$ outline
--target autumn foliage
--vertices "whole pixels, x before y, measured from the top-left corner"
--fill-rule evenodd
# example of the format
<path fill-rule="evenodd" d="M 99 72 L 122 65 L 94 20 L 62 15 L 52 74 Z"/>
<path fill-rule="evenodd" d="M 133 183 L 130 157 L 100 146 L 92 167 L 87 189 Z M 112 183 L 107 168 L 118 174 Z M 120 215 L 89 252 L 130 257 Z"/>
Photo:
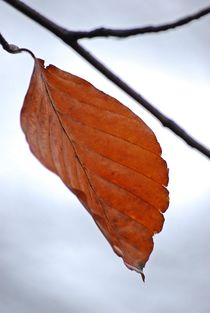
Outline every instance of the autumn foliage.
<path fill-rule="evenodd" d="M 35 65 L 30 84 L 21 113 L 21 124 L 32 153 L 50 170 L 60 176 L 64 183 L 78 198 L 92 216 L 94 220 L 117 254 L 122 257 L 128 267 L 142 273 L 143 268 L 148 259 L 153 248 L 153 235 L 161 231 L 164 220 L 163 213 L 168 207 L 168 192 L 166 188 L 168 181 L 168 171 L 166 163 L 161 157 L 161 148 L 150 128 L 138 117 L 118 101 L 98 90 L 88 82 L 78 77 L 63 71 L 52 65 L 45 68 L 43 60 L 35 59 Z"/>

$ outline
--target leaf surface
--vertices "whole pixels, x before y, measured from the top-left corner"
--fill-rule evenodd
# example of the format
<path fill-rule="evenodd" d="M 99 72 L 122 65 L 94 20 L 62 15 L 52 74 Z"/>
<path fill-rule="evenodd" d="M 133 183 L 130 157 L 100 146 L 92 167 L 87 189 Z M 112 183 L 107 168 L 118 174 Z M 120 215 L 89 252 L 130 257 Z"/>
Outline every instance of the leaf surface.
<path fill-rule="evenodd" d="M 43 59 L 35 59 L 35 66 L 21 112 L 21 125 L 32 152 L 48 169 L 59 175 L 65 184 L 78 198 L 92 216 L 98 226 L 111 245 L 114 251 L 121 256 L 128 267 L 141 273 L 153 248 L 153 234 L 161 231 L 164 220 L 163 213 L 168 207 L 169 202 L 168 193 L 166 188 L 168 181 L 168 171 L 166 163 L 161 157 L 161 149 L 153 132 L 143 121 L 117 100 L 105 94 L 83 79 L 63 71 L 52 65 L 45 68 Z"/>

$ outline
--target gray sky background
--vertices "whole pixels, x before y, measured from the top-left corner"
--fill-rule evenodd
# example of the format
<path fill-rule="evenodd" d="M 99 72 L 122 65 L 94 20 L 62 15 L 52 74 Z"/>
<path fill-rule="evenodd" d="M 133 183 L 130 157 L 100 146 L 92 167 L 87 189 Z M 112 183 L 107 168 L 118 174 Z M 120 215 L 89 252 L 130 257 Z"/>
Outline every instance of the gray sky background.
<path fill-rule="evenodd" d="M 163 155 L 170 169 L 170 189 L 171 203 L 165 216 L 166 220 L 163 231 L 155 237 L 155 248 L 145 269 L 146 284 L 142 283 L 139 276 L 125 267 L 121 259 L 116 256 L 86 211 L 56 176 L 45 169 L 30 153 L 19 124 L 19 114 L 28 85 L 34 62 L 27 54 L 11 55 L 0 49 L 0 80 L 1 92 L 0 121 L 1 129 L 0 136 L 1 158 L 0 169 L 0 312 L 5 313 L 96 313 L 139 313 L 176 313 L 180 312 L 203 313 L 210 312 L 209 294 L 210 290 L 210 247 L 209 243 L 210 231 L 210 168 L 208 159 L 190 148 L 168 130 L 163 128 L 158 121 L 106 79 L 55 37 L 2 1 L 0 1 L 0 30 L 10 43 L 31 49 L 37 56 L 65 70 L 85 78 L 102 90 L 117 98 L 143 118 L 156 134 L 163 150 Z M 161 34 L 140 36 L 124 40 L 106 39 L 84 40 L 83 44 L 114 71 L 149 100 L 203 143 L 210 147 L 209 125 L 210 81 L 210 15 L 201 20 L 176 30 Z M 101 1 L 91 0 L 63 1 L 24 1 L 67 29 L 84 30 L 102 26 L 121 28 L 152 24 L 163 23 L 194 12 L 210 4 L 207 0 L 179 0 L 174 1 L 158 0 Z"/>

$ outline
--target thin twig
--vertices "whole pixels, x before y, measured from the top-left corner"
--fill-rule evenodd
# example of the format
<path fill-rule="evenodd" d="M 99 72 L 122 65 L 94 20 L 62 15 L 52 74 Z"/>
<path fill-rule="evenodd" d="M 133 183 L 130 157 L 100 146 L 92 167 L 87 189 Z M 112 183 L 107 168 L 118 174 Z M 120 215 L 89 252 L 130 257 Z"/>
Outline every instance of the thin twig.
<path fill-rule="evenodd" d="M 201 18 L 206 15 L 210 14 L 210 7 L 208 7 L 204 9 L 199 11 L 194 14 L 181 18 L 176 21 L 165 24 L 155 26 L 151 25 L 150 25 L 143 27 L 139 27 L 128 29 L 115 29 L 105 28 L 103 27 L 95 29 L 88 31 L 69 31 L 69 38 L 80 39 L 85 38 L 108 37 L 112 36 L 113 37 L 124 38 L 136 35 L 162 32 L 176 28 L 187 24 L 195 20 L 197 20 Z"/>
<path fill-rule="evenodd" d="M 17 0 L 3 0 L 11 5 L 53 33 L 61 39 L 66 43 L 87 61 L 90 63 L 110 80 L 118 86 L 134 99 L 151 113 L 161 122 L 163 126 L 167 127 L 186 142 L 187 144 L 196 149 L 209 158 L 210 158 L 210 150 L 209 150 L 184 131 L 186 130 L 183 129 L 173 121 L 167 117 L 162 113 L 127 84 L 123 81 L 104 65 L 96 58 L 91 54 L 74 39 L 68 36 L 69 31 L 63 28 L 56 24 L 22 2 Z"/>

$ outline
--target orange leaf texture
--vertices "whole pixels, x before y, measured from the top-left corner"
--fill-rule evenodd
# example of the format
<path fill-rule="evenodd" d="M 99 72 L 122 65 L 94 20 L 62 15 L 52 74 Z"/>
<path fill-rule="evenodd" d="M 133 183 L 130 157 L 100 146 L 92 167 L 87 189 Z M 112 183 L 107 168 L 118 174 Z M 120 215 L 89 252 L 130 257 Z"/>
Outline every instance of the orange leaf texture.
<path fill-rule="evenodd" d="M 141 273 L 153 249 L 153 235 L 161 231 L 164 221 L 163 213 L 168 207 L 169 201 L 168 192 L 165 187 L 168 183 L 168 171 L 166 163 L 161 157 L 161 149 L 153 132 L 144 122 L 125 106 L 115 99 L 100 91 L 88 82 L 80 78 L 51 65 L 45 68 L 43 59 L 35 59 L 35 66 L 21 112 L 21 125 L 32 152 L 44 166 L 59 176 L 67 187 L 75 194 L 90 214 L 114 250 L 123 260 L 127 267 Z"/>

